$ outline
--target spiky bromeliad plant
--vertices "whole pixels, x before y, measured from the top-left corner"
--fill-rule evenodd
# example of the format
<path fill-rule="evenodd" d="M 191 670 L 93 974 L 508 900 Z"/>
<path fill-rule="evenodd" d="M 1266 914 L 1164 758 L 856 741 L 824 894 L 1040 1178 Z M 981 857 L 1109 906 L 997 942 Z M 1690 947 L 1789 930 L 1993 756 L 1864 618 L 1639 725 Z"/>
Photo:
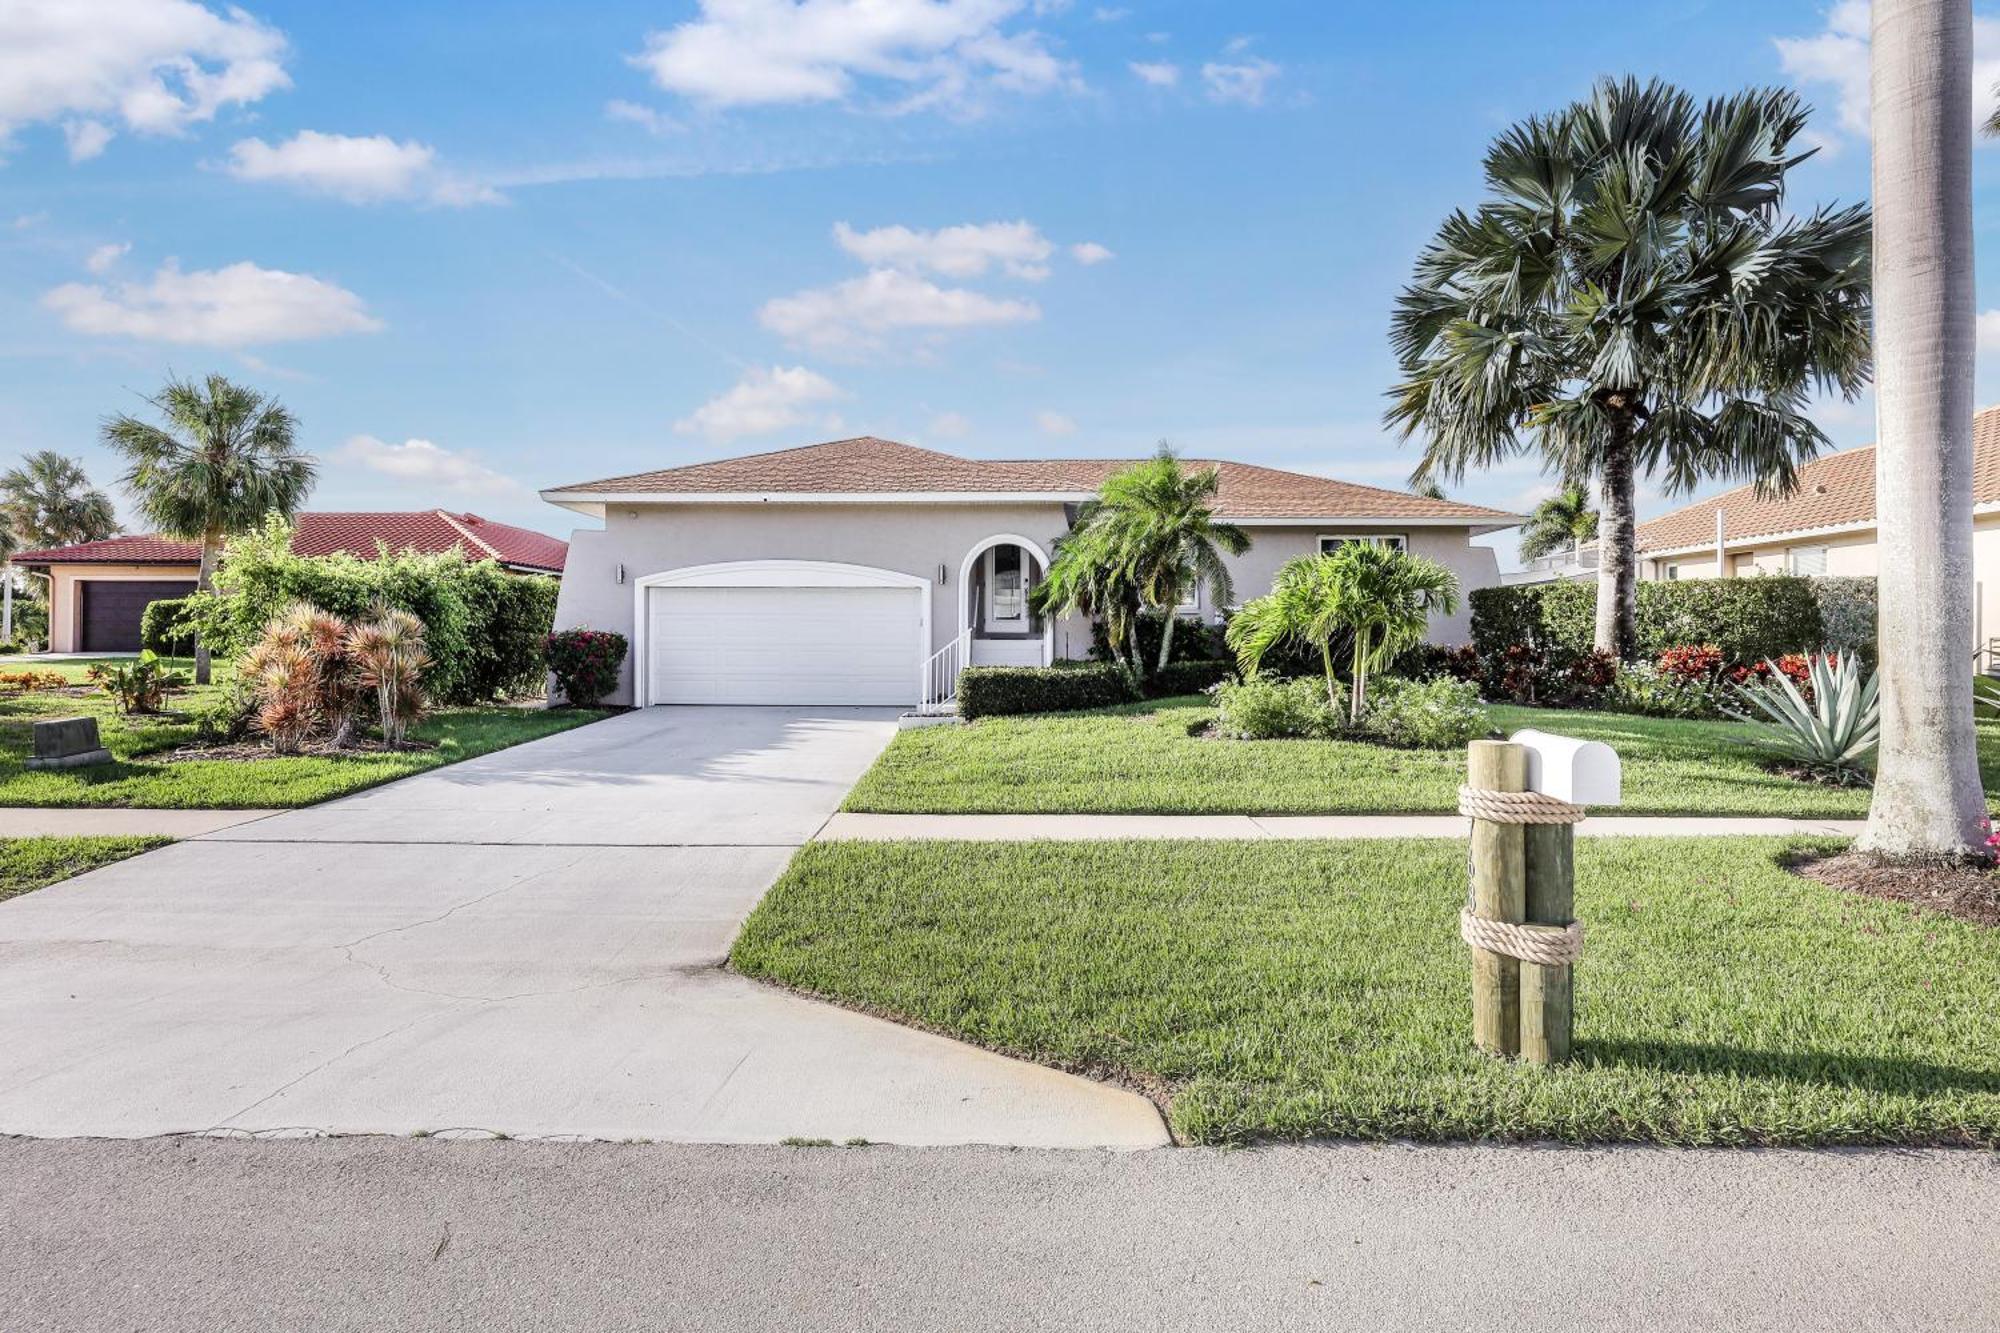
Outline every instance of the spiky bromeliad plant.
<path fill-rule="evenodd" d="M 365 621 L 353 627 L 347 639 L 346 650 L 360 684 L 375 691 L 378 717 L 384 741 L 393 746 L 403 745 L 409 727 L 421 718 L 429 705 L 422 684 L 422 673 L 432 664 L 426 650 L 424 622 L 408 612 L 378 605 Z"/>
<path fill-rule="evenodd" d="M 1725 706 L 1724 711 L 1738 720 L 1765 723 L 1765 745 L 1776 755 L 1830 780 L 1867 786 L 1872 780 L 1870 758 L 1879 740 L 1878 678 L 1872 672 L 1863 679 L 1858 655 L 1851 653 L 1838 656 L 1822 653 L 1811 657 L 1804 693 L 1773 662 L 1767 679 L 1738 685 L 1736 694 L 1763 717 Z"/>

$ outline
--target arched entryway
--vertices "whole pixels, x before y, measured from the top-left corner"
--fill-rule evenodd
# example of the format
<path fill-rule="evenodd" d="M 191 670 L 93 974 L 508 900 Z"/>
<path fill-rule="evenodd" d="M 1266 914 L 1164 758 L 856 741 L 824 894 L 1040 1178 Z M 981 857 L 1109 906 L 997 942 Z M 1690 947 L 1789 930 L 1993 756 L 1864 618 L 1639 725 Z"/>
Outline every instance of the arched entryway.
<path fill-rule="evenodd" d="M 1044 548 L 1029 538 L 1010 533 L 993 535 L 973 545 L 961 564 L 957 604 L 959 633 L 968 641 L 969 665 L 1049 665 L 1053 659 L 1053 624 L 1048 618 L 1037 616 L 1030 607 L 1028 593 L 1046 573 L 1050 559 Z"/>

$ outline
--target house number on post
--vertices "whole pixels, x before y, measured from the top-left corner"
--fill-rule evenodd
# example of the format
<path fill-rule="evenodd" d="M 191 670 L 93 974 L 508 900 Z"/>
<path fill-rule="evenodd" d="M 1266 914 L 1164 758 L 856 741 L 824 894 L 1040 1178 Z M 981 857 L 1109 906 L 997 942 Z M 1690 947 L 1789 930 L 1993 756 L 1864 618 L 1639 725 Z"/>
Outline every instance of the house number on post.
<path fill-rule="evenodd" d="M 1468 904 L 1461 915 L 1461 934 L 1472 950 L 1474 1041 L 1483 1050 L 1549 1065 L 1568 1058 L 1573 1034 L 1573 967 L 1581 952 L 1582 926 L 1574 920 L 1574 824 L 1583 818 L 1585 806 L 1614 805 L 1620 801 L 1620 772 L 1617 754 L 1603 744 L 1524 729 L 1506 741 L 1472 741 L 1468 751 L 1468 783 L 1460 789 L 1460 811 L 1472 818 Z"/>

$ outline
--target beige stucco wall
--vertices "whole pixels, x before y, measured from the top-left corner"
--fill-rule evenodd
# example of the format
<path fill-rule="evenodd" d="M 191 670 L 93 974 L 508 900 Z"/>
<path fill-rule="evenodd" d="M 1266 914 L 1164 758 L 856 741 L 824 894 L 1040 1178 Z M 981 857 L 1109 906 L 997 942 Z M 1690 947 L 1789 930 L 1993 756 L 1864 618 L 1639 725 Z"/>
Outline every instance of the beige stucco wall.
<path fill-rule="evenodd" d="M 948 642 L 958 631 L 966 554 L 1000 533 L 1026 537 L 1047 552 L 1067 526 L 1061 504 L 857 504 L 659 505 L 609 508 L 603 529 L 579 529 L 572 534 L 555 622 L 561 628 L 588 626 L 634 637 L 635 581 L 649 575 L 692 565 L 765 559 L 821 560 L 887 569 L 932 581 L 931 630 L 934 648 Z M 1267 592 L 1276 570 L 1285 560 L 1315 551 L 1319 533 L 1348 530 L 1319 525 L 1299 528 L 1253 528 L 1253 548 L 1231 562 L 1239 602 Z M 1371 529 L 1404 533 L 1412 551 L 1438 560 L 1458 574 L 1464 591 L 1499 583 L 1497 557 L 1491 549 L 1472 546 L 1464 529 Z M 1058 657 L 1084 657 L 1090 649 L 1089 626 L 1081 618 L 1067 618 L 1056 625 L 1053 648 Z M 1462 609 L 1433 625 L 1433 640 L 1459 643 L 1469 637 L 1469 614 Z M 612 702 L 631 703 L 630 657 Z M 1201 613 L 1211 619 L 1216 612 L 1204 596 Z"/>
<path fill-rule="evenodd" d="M 82 600 L 76 589 L 77 582 L 94 580 L 159 581 L 184 579 L 193 582 L 198 576 L 198 565 L 138 564 L 80 564 L 51 567 L 49 577 L 50 640 L 49 652 L 80 652 Z"/>

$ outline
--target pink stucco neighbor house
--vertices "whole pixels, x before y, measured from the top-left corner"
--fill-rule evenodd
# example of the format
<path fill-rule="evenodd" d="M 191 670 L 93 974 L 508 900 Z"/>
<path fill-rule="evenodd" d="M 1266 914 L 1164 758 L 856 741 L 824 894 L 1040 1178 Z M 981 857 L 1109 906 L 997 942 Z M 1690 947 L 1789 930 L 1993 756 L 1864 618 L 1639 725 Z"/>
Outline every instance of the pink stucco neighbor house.
<path fill-rule="evenodd" d="M 1090 628 L 1082 621 L 1037 618 L 1025 597 L 1081 505 L 1125 459 L 973 460 L 870 436 L 551 488 L 542 498 L 604 524 L 572 533 L 557 615 L 557 627 L 586 626 L 625 633 L 634 645 L 615 703 L 868 704 L 936 709 L 948 702 L 959 666 L 1040 664 L 1088 655 Z M 1496 555 L 1470 538 L 1521 522 L 1503 511 L 1238 462 L 1219 461 L 1219 515 L 1248 528 L 1254 545 L 1231 563 L 1238 601 L 1266 593 L 1279 566 L 1291 558 L 1354 541 L 1386 542 L 1436 559 L 1457 573 L 1463 591 L 1499 583 Z M 1467 612 L 1433 623 L 1440 643 L 1468 638 Z M 1215 618 L 1205 592 L 1181 609 L 1187 615 Z"/>

